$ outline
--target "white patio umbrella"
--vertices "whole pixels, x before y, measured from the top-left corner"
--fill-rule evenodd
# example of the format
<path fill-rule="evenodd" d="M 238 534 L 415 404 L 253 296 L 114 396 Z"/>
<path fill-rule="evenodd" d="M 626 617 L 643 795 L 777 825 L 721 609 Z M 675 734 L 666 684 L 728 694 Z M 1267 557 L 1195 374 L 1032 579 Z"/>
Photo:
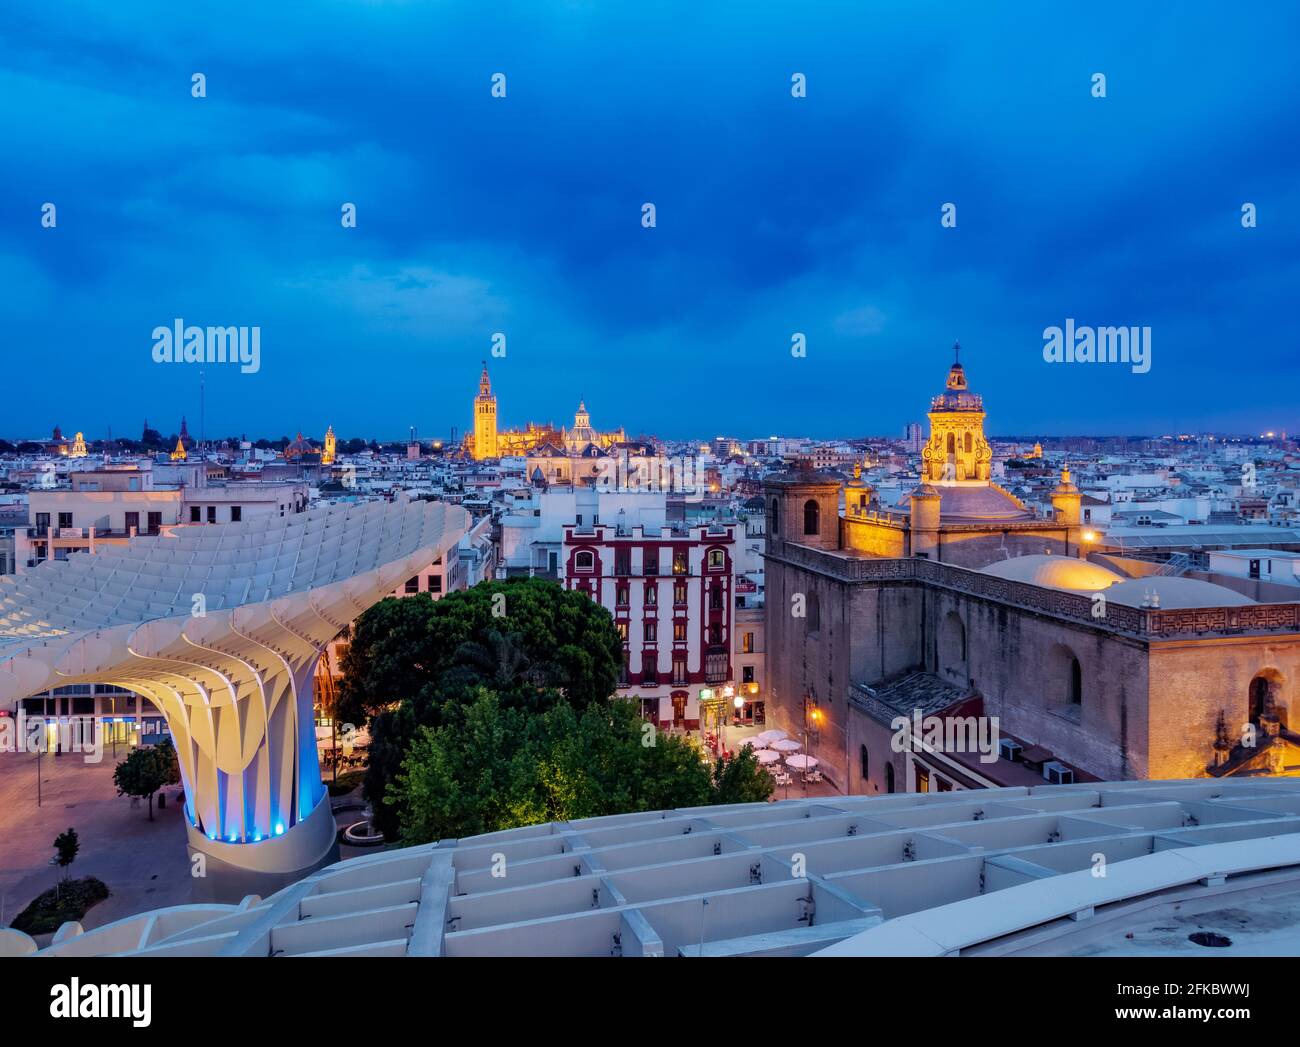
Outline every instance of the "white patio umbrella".
<path fill-rule="evenodd" d="M 782 739 L 771 743 L 770 748 L 783 753 L 794 752 L 802 748 L 801 742 L 791 739 Z"/>
<path fill-rule="evenodd" d="M 769 729 L 759 734 L 757 737 L 763 740 L 764 744 L 769 744 L 787 737 L 787 733 L 779 729 Z"/>
<path fill-rule="evenodd" d="M 739 743 L 741 747 L 748 746 L 752 748 L 756 751 L 762 750 L 767 747 L 766 743 L 758 736 L 743 739 Z"/>
<path fill-rule="evenodd" d="M 792 767 L 798 770 L 807 770 L 816 767 L 819 762 L 816 758 L 802 754 L 797 754 L 786 757 L 786 762 L 787 766 Z"/>
<path fill-rule="evenodd" d="M 755 757 L 759 764 L 766 766 L 777 762 L 781 759 L 780 754 L 769 749 L 763 749 L 755 751 Z"/>

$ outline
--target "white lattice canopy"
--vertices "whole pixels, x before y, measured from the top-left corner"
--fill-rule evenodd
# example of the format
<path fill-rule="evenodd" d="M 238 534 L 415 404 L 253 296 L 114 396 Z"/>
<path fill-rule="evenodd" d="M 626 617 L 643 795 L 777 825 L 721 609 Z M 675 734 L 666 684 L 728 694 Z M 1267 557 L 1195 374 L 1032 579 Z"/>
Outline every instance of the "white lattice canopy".
<path fill-rule="evenodd" d="M 0 578 L 0 706 L 53 688 L 80 683 L 113 683 L 144 695 L 163 711 L 177 745 L 191 826 L 191 843 L 239 867 L 282 870 L 303 864 L 303 843 L 278 840 L 325 807 L 315 745 L 311 682 L 320 651 L 363 611 L 452 547 L 466 531 L 468 514 L 458 506 L 401 500 L 389 503 L 368 503 L 232 524 L 187 527 L 40 566 L 22 575 Z M 332 844 L 333 818 L 319 817 L 321 840 Z"/>

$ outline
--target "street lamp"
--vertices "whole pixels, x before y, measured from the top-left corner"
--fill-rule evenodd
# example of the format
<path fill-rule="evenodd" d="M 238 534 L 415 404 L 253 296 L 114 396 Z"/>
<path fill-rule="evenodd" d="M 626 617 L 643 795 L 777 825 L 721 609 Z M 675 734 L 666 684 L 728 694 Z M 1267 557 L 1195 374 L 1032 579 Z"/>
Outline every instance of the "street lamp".
<path fill-rule="evenodd" d="M 810 723 L 819 728 L 822 718 L 821 710 L 817 706 L 814 700 L 805 694 L 804 701 L 804 738 L 803 751 L 806 758 L 812 755 L 809 750 Z M 803 776 L 804 791 L 807 792 L 807 766 L 805 765 Z"/>

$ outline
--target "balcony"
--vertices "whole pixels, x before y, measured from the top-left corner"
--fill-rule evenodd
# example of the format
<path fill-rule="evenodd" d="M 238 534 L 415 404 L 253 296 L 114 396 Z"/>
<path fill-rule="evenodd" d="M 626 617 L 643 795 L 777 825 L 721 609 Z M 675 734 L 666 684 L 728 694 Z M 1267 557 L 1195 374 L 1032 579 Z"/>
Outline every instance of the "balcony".
<path fill-rule="evenodd" d="M 706 649 L 704 663 L 704 678 L 706 683 L 713 684 L 725 683 L 729 676 L 729 653 L 725 647 L 717 646 L 711 646 Z"/>

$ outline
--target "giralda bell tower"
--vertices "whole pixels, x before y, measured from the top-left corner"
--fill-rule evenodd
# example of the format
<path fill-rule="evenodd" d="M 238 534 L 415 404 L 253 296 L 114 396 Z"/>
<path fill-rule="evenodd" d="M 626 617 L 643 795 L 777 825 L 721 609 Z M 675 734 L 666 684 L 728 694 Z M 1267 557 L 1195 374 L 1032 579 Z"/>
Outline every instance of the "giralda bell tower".
<path fill-rule="evenodd" d="M 489 375 L 484 361 L 479 387 L 479 392 L 474 401 L 474 459 L 480 460 L 498 457 L 497 426 L 497 399 L 492 395 Z"/>

